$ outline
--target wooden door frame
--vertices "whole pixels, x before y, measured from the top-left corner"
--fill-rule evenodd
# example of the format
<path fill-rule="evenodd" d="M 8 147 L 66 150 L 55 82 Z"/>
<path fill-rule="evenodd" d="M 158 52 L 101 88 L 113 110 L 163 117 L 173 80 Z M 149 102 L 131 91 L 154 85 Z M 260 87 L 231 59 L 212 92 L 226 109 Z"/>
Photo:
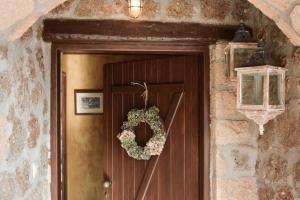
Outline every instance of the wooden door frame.
<path fill-rule="evenodd" d="M 200 69 L 200 81 L 203 81 L 203 89 L 200 93 L 200 120 L 199 124 L 203 123 L 203 127 L 199 127 L 203 133 L 203 137 L 200 137 L 199 146 L 203 146 L 205 148 L 199 150 L 201 157 L 200 159 L 204 164 L 201 175 L 202 175 L 203 184 L 199 190 L 199 191 L 204 193 L 203 200 L 209 200 L 210 190 L 210 169 L 209 171 L 210 163 L 210 134 L 209 123 L 210 125 L 209 112 L 210 105 L 209 96 L 209 78 L 210 74 L 209 69 L 209 50 L 208 46 L 193 44 L 190 42 L 186 43 L 187 46 L 183 46 L 178 50 L 178 43 L 174 43 L 160 42 L 158 45 L 155 41 L 155 49 L 153 46 L 153 42 L 141 42 L 133 41 L 128 43 L 124 46 L 118 42 L 102 42 L 99 44 L 87 44 L 53 43 L 51 49 L 51 196 L 52 200 L 61 200 L 60 196 L 61 184 L 60 186 L 61 174 L 61 164 L 60 159 L 61 151 L 59 142 L 61 137 L 60 110 L 61 112 L 60 103 L 61 64 L 61 53 L 100 53 L 119 54 L 123 53 L 134 54 L 144 54 L 148 53 L 163 54 L 182 54 L 186 55 L 191 54 L 202 54 L 204 59 L 203 69 Z M 142 45 L 143 49 L 136 49 Z"/>
<path fill-rule="evenodd" d="M 199 143 L 204 147 L 199 150 L 201 156 L 200 161 L 204 162 L 200 179 L 204 180 L 198 191 L 203 192 L 203 200 L 210 200 L 210 93 L 210 68 L 209 45 L 216 42 L 219 39 L 231 39 L 237 26 L 218 26 L 182 23 L 141 22 L 137 23 L 133 22 L 113 21 L 109 20 L 103 21 L 58 20 L 46 20 L 44 23 L 43 39 L 48 42 L 52 42 L 51 51 L 51 134 L 51 200 L 61 200 L 60 194 L 61 188 L 60 179 L 61 181 L 61 151 L 60 146 L 61 132 L 60 111 L 61 113 L 60 101 L 61 67 L 61 57 L 62 53 L 83 53 L 88 54 L 92 53 L 121 54 L 182 54 L 186 55 L 191 54 L 203 54 L 203 66 L 200 70 L 199 77 L 203 84 L 203 88 L 200 92 L 200 111 L 199 124 L 203 123 L 203 127 L 200 127 L 202 134 Z M 123 36 L 133 36 L 137 35 L 143 38 L 133 39 L 129 39 Z M 94 34 L 102 36 L 100 37 L 86 37 Z M 152 40 L 146 39 L 148 37 L 153 37 L 157 39 Z M 106 37 L 103 39 L 103 35 L 112 37 Z M 119 36 L 124 38 L 120 40 Z"/>

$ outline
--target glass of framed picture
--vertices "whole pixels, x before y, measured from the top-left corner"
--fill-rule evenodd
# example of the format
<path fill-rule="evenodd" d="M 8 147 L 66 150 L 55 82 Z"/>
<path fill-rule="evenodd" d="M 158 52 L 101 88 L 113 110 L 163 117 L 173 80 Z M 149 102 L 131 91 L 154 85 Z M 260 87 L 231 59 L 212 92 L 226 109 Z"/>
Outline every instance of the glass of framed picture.
<path fill-rule="evenodd" d="M 103 92 L 102 90 L 82 89 L 76 89 L 78 90 L 74 90 L 75 108 L 75 115 L 93 115 L 102 114 L 103 112 Z"/>

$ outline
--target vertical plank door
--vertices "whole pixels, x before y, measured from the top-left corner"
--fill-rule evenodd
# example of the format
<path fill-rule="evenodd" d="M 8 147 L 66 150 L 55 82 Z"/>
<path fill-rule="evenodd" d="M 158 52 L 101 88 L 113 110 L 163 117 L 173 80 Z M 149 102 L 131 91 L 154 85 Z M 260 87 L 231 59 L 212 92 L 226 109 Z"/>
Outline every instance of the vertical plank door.
<path fill-rule="evenodd" d="M 202 196 L 201 192 L 203 185 L 201 177 L 202 163 L 200 153 L 203 143 L 200 139 L 199 135 L 201 126 L 203 126 L 200 121 L 200 97 L 201 81 L 199 80 L 202 64 L 203 66 L 203 57 L 199 55 L 190 55 L 188 56 L 169 56 L 145 60 L 106 64 L 104 69 L 105 71 L 104 92 L 105 100 L 105 125 L 104 168 L 104 178 L 112 181 L 112 186 L 106 190 L 108 200 L 199 200 Z M 153 157 L 148 161 L 141 161 L 135 160 L 127 155 L 125 150 L 121 147 L 120 142 L 116 136 L 120 133 L 122 122 L 126 120 L 126 115 L 129 110 L 133 108 L 144 108 L 143 100 L 140 96 L 144 89 L 134 86 L 130 86 L 130 82 L 137 82 L 141 83 L 146 82 L 149 88 L 149 101 L 148 106 L 155 105 L 160 109 L 160 115 L 165 121 L 172 113 L 171 111 L 182 93 L 182 98 L 172 122 L 166 144 L 162 153 L 159 157 L 152 174 L 149 177 L 149 166 L 153 165 L 155 157 Z M 148 139 L 153 135 L 147 124 L 141 124 L 135 130 L 136 138 L 139 145 L 145 145 Z"/>

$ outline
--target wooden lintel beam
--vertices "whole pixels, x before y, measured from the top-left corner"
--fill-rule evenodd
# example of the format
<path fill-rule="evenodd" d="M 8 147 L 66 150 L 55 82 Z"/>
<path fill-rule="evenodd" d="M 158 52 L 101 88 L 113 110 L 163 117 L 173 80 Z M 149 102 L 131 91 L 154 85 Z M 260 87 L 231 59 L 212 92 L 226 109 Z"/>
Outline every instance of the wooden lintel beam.
<path fill-rule="evenodd" d="M 125 38 L 127 40 L 131 38 L 155 38 L 185 40 L 195 40 L 210 43 L 219 40 L 232 40 L 234 34 L 238 27 L 233 25 L 212 25 L 196 23 L 180 23 L 141 21 L 135 22 L 127 20 L 87 20 L 65 19 L 46 19 L 44 22 L 44 26 L 43 37 L 45 41 L 74 40 L 101 40 L 101 38 L 97 38 L 97 36 L 108 36 L 118 38 L 121 40 Z M 95 36 L 92 39 L 91 36 Z"/>

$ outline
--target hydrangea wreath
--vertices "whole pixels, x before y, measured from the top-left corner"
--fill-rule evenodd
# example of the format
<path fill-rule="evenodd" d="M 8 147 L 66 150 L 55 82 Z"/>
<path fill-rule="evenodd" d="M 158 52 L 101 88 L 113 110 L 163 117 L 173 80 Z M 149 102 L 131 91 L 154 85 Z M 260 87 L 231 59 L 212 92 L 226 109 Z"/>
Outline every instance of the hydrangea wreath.
<path fill-rule="evenodd" d="M 121 146 L 126 150 L 128 155 L 133 158 L 139 160 L 149 160 L 151 156 L 160 155 L 163 149 L 164 145 L 166 141 L 166 133 L 165 128 L 159 115 L 159 110 L 155 105 L 147 109 L 133 109 L 128 112 L 127 117 L 127 121 L 123 122 L 121 129 L 123 130 L 117 137 L 121 142 Z M 139 146 L 135 140 L 136 136 L 134 132 L 134 128 L 138 126 L 141 123 L 147 123 L 150 127 L 153 132 L 153 135 L 146 144 L 146 146 L 144 147 Z"/>

